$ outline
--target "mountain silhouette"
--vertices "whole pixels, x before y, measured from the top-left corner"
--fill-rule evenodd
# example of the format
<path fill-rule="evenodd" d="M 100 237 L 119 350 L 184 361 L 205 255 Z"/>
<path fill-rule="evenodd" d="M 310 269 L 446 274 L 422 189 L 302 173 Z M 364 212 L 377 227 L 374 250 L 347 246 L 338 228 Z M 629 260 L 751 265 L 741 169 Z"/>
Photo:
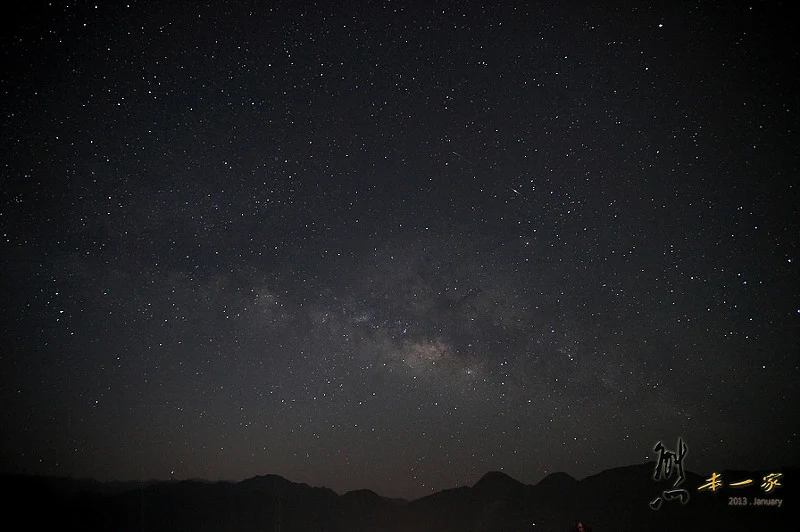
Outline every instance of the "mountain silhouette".
<path fill-rule="evenodd" d="M 560 472 L 550 474 L 546 477 L 535 486 L 541 489 L 556 490 L 563 490 L 572 489 L 578 481 L 566 473 Z"/>
<path fill-rule="evenodd" d="M 493 471 L 485 474 L 473 487 L 473 489 L 490 497 L 499 498 L 506 498 L 512 496 L 516 493 L 525 488 L 524 484 L 501 472 Z"/>
<path fill-rule="evenodd" d="M 488 472 L 471 487 L 452 488 L 413 501 L 385 498 L 370 490 L 356 490 L 340 495 L 329 489 L 293 482 L 277 475 L 258 476 L 239 482 L 176 481 L 139 483 L 102 483 L 90 480 L 18 475 L 0 475 L 6 520 L 10 523 L 22 522 L 31 528 L 138 531 L 186 530 L 201 531 L 255 530 L 289 532 L 457 532 L 544 530 L 566 532 L 580 519 L 597 531 L 739 531 L 793 529 L 797 519 L 799 469 L 782 468 L 782 486 L 766 494 L 760 480 L 770 472 L 725 471 L 721 475 L 730 482 L 756 478 L 750 487 L 721 489 L 716 493 L 698 490 L 708 478 L 687 471 L 683 484 L 691 498 L 685 503 L 664 499 L 656 512 L 649 503 L 672 487 L 675 482 L 654 482 L 652 463 L 609 469 L 579 481 L 564 473 L 553 473 L 534 485 L 526 485 L 501 472 Z M 782 499 L 782 507 L 754 506 L 755 499 Z M 732 504 L 747 499 L 749 505 Z"/>

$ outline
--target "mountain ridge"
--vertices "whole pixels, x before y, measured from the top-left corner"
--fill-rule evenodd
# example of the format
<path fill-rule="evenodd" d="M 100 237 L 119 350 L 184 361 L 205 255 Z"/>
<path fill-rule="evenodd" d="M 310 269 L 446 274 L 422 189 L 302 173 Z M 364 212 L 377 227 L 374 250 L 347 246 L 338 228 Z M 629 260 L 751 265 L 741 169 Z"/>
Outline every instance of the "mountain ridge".
<path fill-rule="evenodd" d="M 402 532 L 408 530 L 438 532 L 492 530 L 568 530 L 580 518 L 598 532 L 606 530 L 731 530 L 776 529 L 797 520 L 798 491 L 791 481 L 799 477 L 797 468 L 783 468 L 785 483 L 768 496 L 785 501 L 783 507 L 729 507 L 730 497 L 768 497 L 759 490 L 758 481 L 748 490 L 710 494 L 698 490 L 706 478 L 687 471 L 683 487 L 691 494 L 687 504 L 664 500 L 658 512 L 648 506 L 660 493 L 673 487 L 673 482 L 658 483 L 653 480 L 654 464 L 639 464 L 605 470 L 578 481 L 566 473 L 552 473 L 536 484 L 525 484 L 500 471 L 489 471 L 471 486 L 459 486 L 409 501 L 385 497 L 368 489 L 352 490 L 340 495 L 327 487 L 314 487 L 275 475 L 258 475 L 238 482 L 166 481 L 137 485 L 128 491 L 101 488 L 96 481 L 0 474 L 0 482 L 10 496 L 6 501 L 7 514 L 18 514 L 34 525 L 80 528 L 86 530 L 242 530 Z M 753 478 L 767 472 L 750 472 Z"/>

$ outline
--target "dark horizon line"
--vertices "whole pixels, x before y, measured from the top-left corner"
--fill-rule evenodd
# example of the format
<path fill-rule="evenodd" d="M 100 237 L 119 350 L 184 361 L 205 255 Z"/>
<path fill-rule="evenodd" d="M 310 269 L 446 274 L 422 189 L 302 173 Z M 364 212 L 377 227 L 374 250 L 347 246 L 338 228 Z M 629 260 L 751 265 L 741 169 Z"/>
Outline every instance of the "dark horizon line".
<path fill-rule="evenodd" d="M 642 462 L 607 468 L 579 479 L 563 471 L 557 471 L 549 473 L 536 483 L 529 483 L 523 482 L 500 470 L 490 470 L 481 475 L 479 479 L 472 484 L 444 488 L 425 495 L 413 498 L 385 496 L 369 488 L 357 488 L 340 493 L 329 487 L 322 485 L 316 486 L 303 482 L 292 480 L 274 473 L 258 474 L 238 480 L 230 480 L 222 479 L 214 480 L 197 477 L 179 479 L 175 478 L 166 479 L 128 480 L 98 480 L 92 477 L 77 477 L 61 475 L 52 475 L 36 473 L 20 473 L 0 472 L 0 477 L 9 478 L 17 477 L 24 478 L 32 478 L 44 480 L 69 481 L 79 483 L 90 483 L 104 486 L 123 485 L 133 485 L 137 488 L 153 486 L 159 484 L 175 484 L 189 482 L 204 484 L 223 484 L 236 485 L 251 480 L 270 477 L 278 478 L 291 484 L 316 489 L 328 490 L 341 497 L 350 493 L 361 492 L 370 492 L 384 499 L 412 502 L 440 493 L 465 488 L 471 489 L 478 485 L 487 476 L 498 473 L 526 487 L 535 487 L 549 478 L 557 475 L 561 476 L 565 475 L 576 482 L 580 482 L 613 471 L 647 466 L 655 470 L 655 461 Z M 788 470 L 800 470 L 800 465 L 792 465 L 784 464 L 779 467 L 750 469 L 728 468 L 713 471 L 721 474 L 730 473 L 784 472 Z M 704 475 L 688 469 L 683 473 L 699 477 Z"/>

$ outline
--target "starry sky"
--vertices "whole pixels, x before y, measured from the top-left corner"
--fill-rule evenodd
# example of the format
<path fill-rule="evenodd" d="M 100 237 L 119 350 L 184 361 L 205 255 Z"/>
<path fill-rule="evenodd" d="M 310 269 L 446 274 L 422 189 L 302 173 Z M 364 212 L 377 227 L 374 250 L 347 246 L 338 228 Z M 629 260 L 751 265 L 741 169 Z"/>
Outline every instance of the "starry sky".
<path fill-rule="evenodd" d="M 612 467 L 652 461 L 657 440 L 674 450 L 680 435 L 689 447 L 684 467 L 702 474 L 721 468 L 770 468 L 794 462 L 800 454 L 799 406 L 800 334 L 797 45 L 786 7 L 770 3 L 509 2 L 166 2 L 36 3 L 3 23 L 0 174 L 0 402 L 0 471 L 113 479 L 241 479 L 268 473 L 342 492 L 362 487 L 406 499 L 477 481 L 488 470 L 499 470 L 530 484 L 557 470 L 581 478 Z"/>

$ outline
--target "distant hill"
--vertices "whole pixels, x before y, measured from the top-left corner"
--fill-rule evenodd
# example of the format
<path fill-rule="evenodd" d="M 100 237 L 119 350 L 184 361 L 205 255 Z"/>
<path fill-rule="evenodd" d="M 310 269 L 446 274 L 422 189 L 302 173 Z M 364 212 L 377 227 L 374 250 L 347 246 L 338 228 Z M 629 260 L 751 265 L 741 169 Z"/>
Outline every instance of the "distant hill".
<path fill-rule="evenodd" d="M 691 493 L 686 505 L 665 499 L 657 512 L 647 504 L 671 485 L 653 481 L 653 464 L 642 464 L 608 470 L 579 481 L 563 473 L 553 473 L 535 485 L 526 485 L 500 472 L 488 472 L 473 486 L 446 490 L 410 502 L 382 497 L 369 490 L 358 490 L 339 495 L 329 489 L 295 483 L 276 475 L 259 476 L 236 483 L 195 481 L 135 483 L 101 483 L 89 480 L 11 475 L 0 476 L 6 521 L 24 523 L 27 528 L 138 531 L 227 531 L 231 530 L 297 532 L 388 532 L 569 531 L 579 518 L 596 531 L 737 531 L 794 529 L 798 516 L 797 468 L 783 468 L 783 486 L 766 495 L 758 485 L 765 472 L 723 472 L 723 478 L 740 480 L 748 476 L 759 479 L 747 488 L 724 488 L 715 494 L 696 491 L 705 481 L 704 477 L 688 472 L 683 486 Z M 755 497 L 783 499 L 783 507 L 752 506 Z M 747 498 L 749 505 L 732 504 Z"/>

